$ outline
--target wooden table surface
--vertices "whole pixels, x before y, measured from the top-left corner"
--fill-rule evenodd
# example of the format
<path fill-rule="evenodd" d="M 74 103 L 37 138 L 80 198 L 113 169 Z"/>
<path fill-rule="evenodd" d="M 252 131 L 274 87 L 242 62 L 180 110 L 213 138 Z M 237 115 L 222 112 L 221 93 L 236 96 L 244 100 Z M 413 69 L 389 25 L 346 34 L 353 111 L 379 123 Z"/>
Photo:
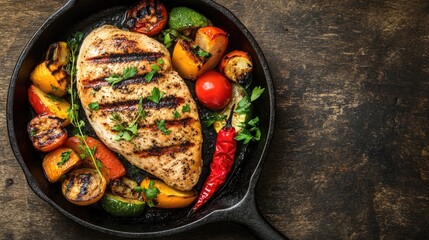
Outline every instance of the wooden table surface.
<path fill-rule="evenodd" d="M 268 221 L 291 239 L 429 239 L 429 0 L 362 1 L 274 0 L 270 1 L 246 0 L 215 0 L 231 10 L 244 24 L 254 36 L 264 52 L 273 75 L 277 97 L 277 118 L 273 142 L 257 187 L 257 200 L 261 211 Z M 1 113 L 0 158 L 0 233 L 2 239 L 104 239 L 109 236 L 82 227 L 63 216 L 35 195 L 27 185 L 24 175 L 9 146 L 6 128 L 6 107 L 7 89 L 15 63 L 26 43 L 44 20 L 64 4 L 67 0 L 0 0 L 0 79 Z M 166 239 L 253 239 L 247 228 L 231 223 L 215 223 Z"/>

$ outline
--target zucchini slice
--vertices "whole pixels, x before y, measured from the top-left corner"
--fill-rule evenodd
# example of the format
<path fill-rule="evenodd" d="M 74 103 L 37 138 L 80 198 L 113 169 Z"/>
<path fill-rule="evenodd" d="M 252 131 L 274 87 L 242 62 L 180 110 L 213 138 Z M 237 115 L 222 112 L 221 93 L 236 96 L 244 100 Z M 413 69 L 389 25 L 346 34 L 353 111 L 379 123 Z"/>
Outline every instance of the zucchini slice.
<path fill-rule="evenodd" d="M 126 217 L 134 217 L 142 214 L 145 208 L 145 202 L 143 201 L 133 199 L 129 199 L 121 197 L 122 196 L 115 195 L 109 192 L 105 194 L 101 200 L 101 205 L 106 211 L 115 216 Z"/>

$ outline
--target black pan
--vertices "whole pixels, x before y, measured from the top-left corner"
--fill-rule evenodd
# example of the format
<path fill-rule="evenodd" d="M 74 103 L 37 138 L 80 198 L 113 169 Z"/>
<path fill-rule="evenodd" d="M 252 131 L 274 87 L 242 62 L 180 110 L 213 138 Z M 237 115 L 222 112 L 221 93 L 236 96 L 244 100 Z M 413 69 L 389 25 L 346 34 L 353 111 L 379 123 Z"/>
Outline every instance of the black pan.
<path fill-rule="evenodd" d="M 14 153 L 24 172 L 31 189 L 40 197 L 70 219 L 86 227 L 99 231 L 125 237 L 147 237 L 164 236 L 192 229 L 205 224 L 218 221 L 229 221 L 243 224 L 249 228 L 254 234 L 263 239 L 284 239 L 285 237 L 268 223 L 259 212 L 255 200 L 255 186 L 268 150 L 274 127 L 275 109 L 275 99 L 273 83 L 266 61 L 261 50 L 255 40 L 243 25 L 233 14 L 223 7 L 209 0 L 163 0 L 168 9 L 174 6 L 187 6 L 199 11 L 211 19 L 215 25 L 230 33 L 230 49 L 240 49 L 250 53 L 254 62 L 254 75 L 251 87 L 262 85 L 266 90 L 261 98 L 255 104 L 252 112 L 260 118 L 260 127 L 263 135 L 260 141 L 239 147 L 235 166 L 229 180 L 210 202 L 195 214 L 187 217 L 188 209 L 166 210 L 149 209 L 141 218 L 118 218 L 109 215 L 97 206 L 83 207 L 77 206 L 67 202 L 61 194 L 59 185 L 49 183 L 44 176 L 41 166 L 42 155 L 33 148 L 26 131 L 26 125 L 34 115 L 28 102 L 27 95 L 27 90 L 30 84 L 29 77 L 30 72 L 39 62 L 50 43 L 65 39 L 77 30 L 87 32 L 97 26 L 106 23 L 117 24 L 121 21 L 124 11 L 136 1 L 125 1 L 109 0 L 105 1 L 89 0 L 70 0 L 67 4 L 47 20 L 34 35 L 21 54 L 12 76 L 9 88 L 7 103 L 7 118 L 9 138 Z M 204 135 L 205 143 L 203 148 L 204 162 L 202 181 L 207 175 L 215 135 L 212 130 L 204 129 Z M 198 190 L 201 186 L 201 180 L 197 185 Z M 193 83 L 189 83 L 191 90 Z M 204 115 L 203 111 L 199 113 Z"/>

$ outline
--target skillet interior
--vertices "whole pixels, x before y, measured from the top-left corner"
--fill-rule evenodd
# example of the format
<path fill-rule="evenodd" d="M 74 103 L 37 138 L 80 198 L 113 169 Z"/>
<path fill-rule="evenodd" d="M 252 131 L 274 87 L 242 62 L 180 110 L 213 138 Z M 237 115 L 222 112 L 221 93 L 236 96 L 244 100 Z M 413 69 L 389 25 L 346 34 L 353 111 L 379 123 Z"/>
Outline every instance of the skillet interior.
<path fill-rule="evenodd" d="M 263 134 L 260 142 L 250 144 L 247 150 L 244 146 L 238 149 L 235 167 L 228 182 L 218 195 L 195 215 L 186 218 L 189 209 L 167 210 L 150 209 L 140 218 L 122 218 L 112 217 L 96 206 L 82 207 L 71 204 L 65 200 L 60 191 L 60 186 L 48 182 L 44 176 L 41 166 L 42 155 L 33 148 L 26 131 L 26 125 L 31 119 L 33 114 L 26 95 L 30 82 L 28 76 L 33 68 L 38 64 L 49 44 L 53 42 L 66 39 L 69 35 L 77 30 L 86 32 L 103 23 L 120 23 L 124 12 L 134 1 L 121 2 L 112 0 L 106 1 L 76 1 L 70 2 L 50 18 L 39 30 L 31 40 L 24 50 L 17 64 L 10 84 L 7 109 L 8 119 L 8 128 L 11 144 L 15 155 L 23 170 L 32 189 L 42 198 L 71 219 L 86 226 L 102 231 L 129 236 L 143 236 L 162 233 L 161 235 L 183 230 L 208 222 L 222 219 L 225 214 L 217 214 L 216 210 L 231 208 L 239 203 L 250 189 L 254 188 L 261 163 L 266 154 L 266 150 L 272 132 L 274 113 L 274 94 L 271 78 L 263 56 L 259 48 L 245 28 L 231 13 L 209 0 L 195 1 L 186 0 L 174 1 L 163 0 L 168 9 L 177 5 L 190 7 L 202 13 L 211 19 L 215 25 L 230 33 L 230 49 L 240 49 L 250 53 L 254 62 L 254 77 L 251 89 L 255 86 L 261 86 L 267 88 L 261 99 L 255 102 L 253 111 L 260 119 L 260 127 Z M 211 158 L 215 135 L 212 130 L 204 129 L 204 168 L 200 179 L 204 180 L 208 172 L 208 165 Z M 193 83 L 188 83 L 192 91 Z M 201 187 L 201 180 L 197 187 Z M 202 111 L 200 115 L 207 114 Z"/>

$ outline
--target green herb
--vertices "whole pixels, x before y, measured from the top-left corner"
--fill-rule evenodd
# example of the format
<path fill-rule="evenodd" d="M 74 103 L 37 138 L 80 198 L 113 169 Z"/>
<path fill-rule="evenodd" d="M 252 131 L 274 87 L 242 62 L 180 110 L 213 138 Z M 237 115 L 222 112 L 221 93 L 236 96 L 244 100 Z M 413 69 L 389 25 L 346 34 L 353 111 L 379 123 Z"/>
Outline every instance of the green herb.
<path fill-rule="evenodd" d="M 189 112 L 190 112 L 190 106 L 191 105 L 187 104 L 183 106 L 182 109 L 182 113 Z"/>
<path fill-rule="evenodd" d="M 250 110 L 251 102 L 248 101 L 247 97 L 244 97 L 246 98 L 242 98 L 239 102 L 238 101 L 237 108 L 233 111 L 239 114 L 245 114 L 249 112 Z"/>
<path fill-rule="evenodd" d="M 172 46 L 173 41 L 170 36 L 170 33 L 166 33 L 168 34 L 165 34 L 163 40 L 163 44 L 164 44 L 166 48 L 168 48 Z"/>
<path fill-rule="evenodd" d="M 115 112 L 112 115 L 110 119 L 116 123 L 112 128 L 112 130 L 117 131 L 118 131 L 117 136 L 113 139 L 116 141 L 122 140 L 129 141 L 133 138 L 138 135 L 138 122 L 140 119 L 144 119 L 146 117 L 146 113 L 143 108 L 142 102 L 144 98 L 140 97 L 139 104 L 136 116 L 135 117 L 132 122 L 128 125 L 124 125 L 121 118 L 119 114 Z"/>
<path fill-rule="evenodd" d="M 151 96 L 149 96 L 146 98 L 152 101 L 152 102 L 159 103 L 160 99 L 165 95 L 165 93 L 160 91 L 157 87 L 155 87 L 152 89 Z"/>
<path fill-rule="evenodd" d="M 59 101 L 63 100 L 59 97 L 52 94 L 48 94 L 48 97 L 52 100 L 57 102 L 61 102 Z"/>
<path fill-rule="evenodd" d="M 29 136 L 32 137 L 36 135 L 37 131 L 37 129 L 33 129 L 29 132 Z"/>
<path fill-rule="evenodd" d="M 122 74 L 113 73 L 110 77 L 104 79 L 113 86 L 116 84 L 120 83 L 122 81 L 130 78 L 135 76 L 137 74 L 138 70 L 136 67 L 127 67 L 123 70 Z"/>
<path fill-rule="evenodd" d="M 256 117 L 255 118 L 251 120 L 246 124 L 246 128 L 243 129 L 235 138 L 235 139 L 239 141 L 244 140 L 243 144 L 247 144 L 251 141 L 259 141 L 261 137 L 261 132 L 258 126 L 259 124 L 259 119 L 260 118 Z"/>
<path fill-rule="evenodd" d="M 157 60 L 158 64 L 163 65 L 164 64 L 164 60 L 161 58 L 160 58 Z"/>
<path fill-rule="evenodd" d="M 79 108 L 77 92 L 75 91 L 76 79 L 76 64 L 79 44 L 82 40 L 85 35 L 81 32 L 76 32 L 67 40 L 67 44 L 70 50 L 69 62 L 66 66 L 66 71 L 69 75 L 70 79 L 70 84 L 67 89 L 67 91 L 70 95 L 70 104 L 71 106 L 68 111 L 68 116 L 72 125 L 76 128 L 78 132 L 78 136 L 80 136 L 84 145 L 83 147 L 85 155 L 89 154 L 98 174 L 102 176 L 98 166 L 97 167 L 96 160 L 94 155 L 95 151 L 95 148 L 90 148 L 85 139 L 82 128 L 85 124 L 83 120 L 79 120 Z"/>
<path fill-rule="evenodd" d="M 92 103 L 88 104 L 88 107 L 92 110 L 99 110 L 100 108 L 99 104 L 97 103 L 99 102 L 90 102 Z"/>
<path fill-rule="evenodd" d="M 226 119 L 227 117 L 227 115 L 219 115 L 219 113 L 215 112 L 206 116 L 203 120 L 203 122 L 204 126 L 209 127 L 214 124 L 214 122 L 218 121 L 222 121 Z"/>
<path fill-rule="evenodd" d="M 160 120 L 162 121 L 159 121 L 156 123 L 159 130 L 165 134 L 168 135 L 171 133 L 171 130 L 167 130 L 165 126 L 165 120 Z"/>
<path fill-rule="evenodd" d="M 138 186 L 134 188 L 133 191 L 139 193 L 143 192 L 144 190 L 144 188 L 140 186 Z"/>
<path fill-rule="evenodd" d="M 211 54 L 207 52 L 200 48 L 199 48 L 197 52 L 197 55 L 201 57 L 210 57 L 211 55 Z"/>
<path fill-rule="evenodd" d="M 96 159 L 96 162 L 97 168 L 103 168 L 103 166 L 102 162 L 98 159 Z"/>
<path fill-rule="evenodd" d="M 255 87 L 252 91 L 251 98 L 251 102 L 252 102 L 259 98 L 262 94 L 264 92 L 265 88 L 260 88 L 262 87 L 259 86 Z"/>
<path fill-rule="evenodd" d="M 61 156 L 61 160 L 56 164 L 59 166 L 61 166 L 65 164 L 69 159 L 72 152 L 71 150 L 69 151 L 62 152 L 60 156 Z"/>
<path fill-rule="evenodd" d="M 180 114 L 176 109 L 174 113 L 174 118 L 176 119 L 180 118 L 181 115 Z"/>
<path fill-rule="evenodd" d="M 151 82 L 152 79 L 154 75 L 160 68 L 159 66 L 155 64 L 152 64 L 150 65 L 152 70 L 148 73 L 146 74 L 145 78 L 148 83 Z"/>
<path fill-rule="evenodd" d="M 143 193 L 144 192 L 148 202 L 147 202 L 149 207 L 154 207 L 155 205 L 153 201 L 157 196 L 160 192 L 158 188 L 154 186 L 155 184 L 155 182 L 151 180 L 147 189 L 143 189 Z"/>

